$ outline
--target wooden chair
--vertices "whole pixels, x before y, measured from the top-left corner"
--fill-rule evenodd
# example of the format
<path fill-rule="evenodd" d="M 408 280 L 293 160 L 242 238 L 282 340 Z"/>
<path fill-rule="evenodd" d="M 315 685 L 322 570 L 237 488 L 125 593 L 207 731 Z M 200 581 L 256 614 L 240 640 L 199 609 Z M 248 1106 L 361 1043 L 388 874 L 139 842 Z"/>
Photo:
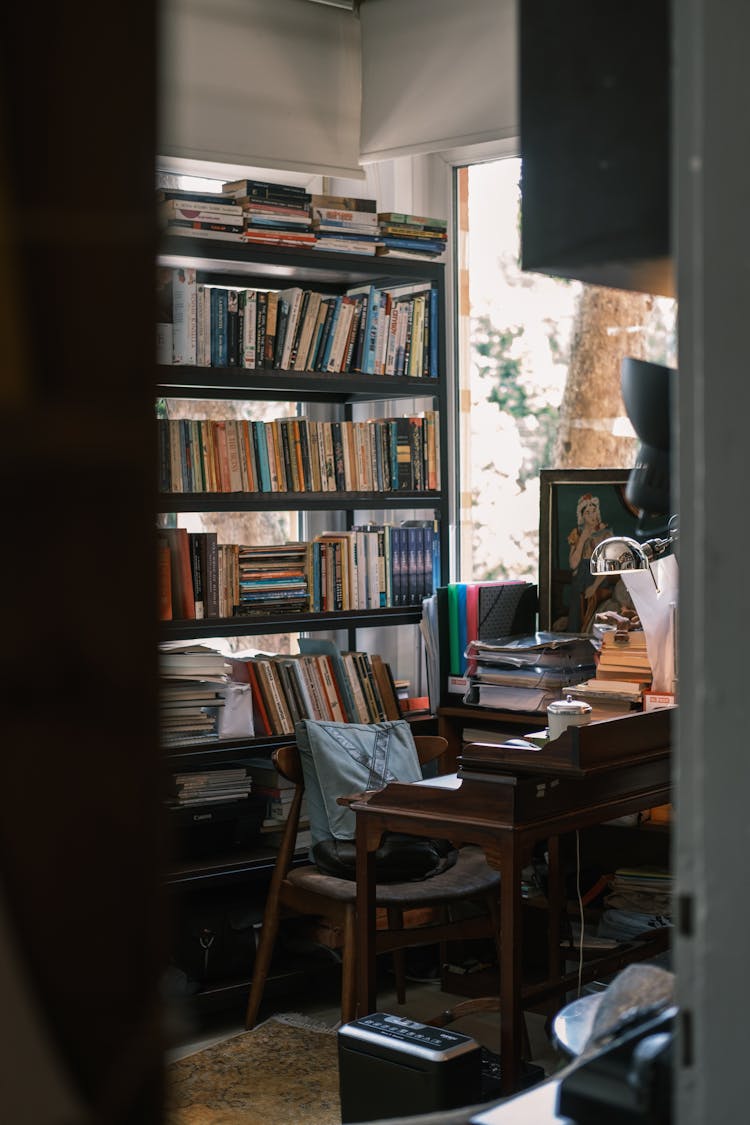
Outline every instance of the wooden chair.
<path fill-rule="evenodd" d="M 398 1003 L 405 1003 L 404 949 L 455 940 L 491 937 L 495 943 L 499 960 L 498 873 L 488 866 L 479 848 L 461 847 L 454 867 L 422 881 L 380 884 L 376 888 L 376 905 L 386 910 L 387 928 L 376 932 L 375 953 L 393 953 Z M 304 786 L 302 766 L 296 745 L 278 748 L 272 756 L 277 769 L 296 786 L 269 890 L 246 1014 L 246 1027 L 255 1026 L 281 918 L 296 915 L 321 916 L 339 927 L 343 935 L 341 1020 L 345 1023 L 356 1018 L 356 945 L 355 941 L 356 881 L 324 875 L 313 865 L 292 868 Z M 447 740 L 434 736 L 415 736 L 417 752 L 423 766 L 446 752 Z M 434 907 L 441 921 L 413 928 L 404 928 L 404 914 L 408 909 Z M 451 906 L 471 898 L 485 903 L 487 914 L 453 920 L 450 916 Z"/>

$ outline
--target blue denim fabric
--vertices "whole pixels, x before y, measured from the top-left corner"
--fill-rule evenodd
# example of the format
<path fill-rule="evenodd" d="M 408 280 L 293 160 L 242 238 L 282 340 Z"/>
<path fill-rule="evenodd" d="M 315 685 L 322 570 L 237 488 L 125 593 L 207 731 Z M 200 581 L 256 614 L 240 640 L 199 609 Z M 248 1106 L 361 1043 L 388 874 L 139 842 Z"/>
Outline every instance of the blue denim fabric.
<path fill-rule="evenodd" d="M 334 838 L 351 841 L 355 834 L 355 813 L 336 803 L 337 797 L 383 786 L 390 781 L 411 782 L 421 780 L 422 774 L 411 728 L 403 719 L 372 724 L 340 723 L 314 720 L 302 720 L 296 724 L 295 733 L 304 775 L 307 808 L 313 846 L 322 840 Z"/>

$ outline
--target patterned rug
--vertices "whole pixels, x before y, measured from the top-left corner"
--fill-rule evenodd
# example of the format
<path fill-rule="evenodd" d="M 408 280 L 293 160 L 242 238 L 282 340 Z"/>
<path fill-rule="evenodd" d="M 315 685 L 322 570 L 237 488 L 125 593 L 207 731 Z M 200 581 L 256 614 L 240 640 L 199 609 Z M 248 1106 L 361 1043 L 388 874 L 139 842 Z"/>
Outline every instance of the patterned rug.
<path fill-rule="evenodd" d="M 166 1125 L 330 1125 L 340 1125 L 341 1119 L 339 1095 L 336 1032 L 300 1015 L 287 1014 L 274 1017 L 257 1027 L 168 1065 L 166 1069 L 167 1087 Z"/>

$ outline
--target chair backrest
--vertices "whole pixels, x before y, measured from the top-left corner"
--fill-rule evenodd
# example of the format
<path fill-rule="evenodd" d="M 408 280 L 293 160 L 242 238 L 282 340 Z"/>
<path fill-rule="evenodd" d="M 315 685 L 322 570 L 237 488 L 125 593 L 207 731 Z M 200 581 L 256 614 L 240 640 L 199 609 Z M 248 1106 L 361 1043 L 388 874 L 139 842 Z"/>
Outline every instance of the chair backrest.
<path fill-rule="evenodd" d="M 304 780 L 300 756 L 296 743 L 277 748 L 272 755 L 272 759 L 277 770 L 285 777 L 299 786 L 304 786 Z M 447 740 L 441 736 L 415 735 L 414 740 L 420 764 L 423 766 L 433 761 L 445 753 L 448 745 Z"/>
<path fill-rule="evenodd" d="M 277 867 L 286 872 L 291 866 L 294 856 L 304 790 L 304 779 L 300 753 L 295 743 L 278 747 L 271 756 L 276 768 L 282 775 L 295 784 L 295 793 L 284 828 L 282 839 L 277 858 Z M 414 740 L 420 765 L 424 766 L 444 754 L 448 745 L 447 740 L 440 736 L 415 735 Z"/>

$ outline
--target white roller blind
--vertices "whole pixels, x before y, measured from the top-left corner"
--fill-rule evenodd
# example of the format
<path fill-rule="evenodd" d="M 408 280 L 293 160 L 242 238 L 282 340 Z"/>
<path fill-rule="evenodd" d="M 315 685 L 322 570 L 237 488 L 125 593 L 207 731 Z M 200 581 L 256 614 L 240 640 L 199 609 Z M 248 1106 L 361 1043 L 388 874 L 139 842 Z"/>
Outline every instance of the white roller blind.
<path fill-rule="evenodd" d="M 360 11 L 362 42 L 362 123 L 360 159 L 366 163 L 414 153 L 443 151 L 465 145 L 499 140 L 517 135 L 516 0 L 363 0 Z"/>
<path fill-rule="evenodd" d="M 316 174 L 362 178 L 359 162 L 360 93 L 360 22 L 354 12 L 303 0 L 164 0 L 161 12 L 161 37 L 159 155 L 236 166 L 279 168 Z"/>

